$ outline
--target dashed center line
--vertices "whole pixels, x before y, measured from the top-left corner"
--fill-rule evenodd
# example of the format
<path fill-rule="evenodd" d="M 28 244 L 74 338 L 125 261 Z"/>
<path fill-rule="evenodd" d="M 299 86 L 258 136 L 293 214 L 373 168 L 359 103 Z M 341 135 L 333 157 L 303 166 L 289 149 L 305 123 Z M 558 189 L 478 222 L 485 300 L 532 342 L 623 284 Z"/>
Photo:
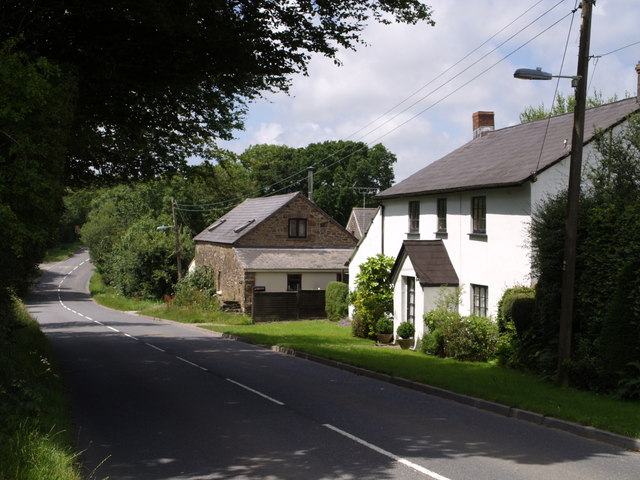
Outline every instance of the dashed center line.
<path fill-rule="evenodd" d="M 381 448 L 345 431 L 330 424 L 323 424 L 323 426 L 369 449 L 387 457 L 413 470 L 434 480 L 450 480 L 450 479 L 406 459 Z M 168 353 L 167 351 L 151 343 L 145 342 L 129 334 L 107 325 L 102 322 L 71 309 L 64 304 L 61 297 L 61 288 L 64 282 L 69 275 L 86 262 L 86 259 L 70 271 L 60 282 L 57 289 L 59 303 L 65 309 L 96 324 L 134 340 L 139 342 L 162 353 Z M 259 391 L 230 378 L 226 378 L 225 380 L 239 387 L 255 394 L 271 402 L 284 407 L 285 403 Z M 177 355 L 173 357 L 182 362 L 197 368 L 205 372 L 210 372 L 207 368 L 197 364 Z"/>

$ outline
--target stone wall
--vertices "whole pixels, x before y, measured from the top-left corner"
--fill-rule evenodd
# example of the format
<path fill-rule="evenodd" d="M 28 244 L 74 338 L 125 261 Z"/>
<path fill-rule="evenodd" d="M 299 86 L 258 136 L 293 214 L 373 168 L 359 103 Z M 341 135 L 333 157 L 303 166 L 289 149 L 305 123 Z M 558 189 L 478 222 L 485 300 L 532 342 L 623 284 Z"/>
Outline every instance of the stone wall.
<path fill-rule="evenodd" d="M 197 242 L 195 249 L 195 261 L 196 265 L 205 265 L 213 268 L 216 280 L 216 288 L 221 294 L 220 298 L 224 301 L 235 301 L 239 302 L 244 312 L 245 304 L 245 273 L 231 246 L 224 246 L 208 243 L 203 243 Z"/>
<path fill-rule="evenodd" d="M 304 197 L 297 197 L 242 238 L 236 246 L 311 247 L 322 247 L 326 248 L 335 247 L 354 247 L 357 242 L 356 238 L 319 208 Z M 288 231 L 289 219 L 302 218 L 307 220 L 307 238 L 289 238 Z"/>

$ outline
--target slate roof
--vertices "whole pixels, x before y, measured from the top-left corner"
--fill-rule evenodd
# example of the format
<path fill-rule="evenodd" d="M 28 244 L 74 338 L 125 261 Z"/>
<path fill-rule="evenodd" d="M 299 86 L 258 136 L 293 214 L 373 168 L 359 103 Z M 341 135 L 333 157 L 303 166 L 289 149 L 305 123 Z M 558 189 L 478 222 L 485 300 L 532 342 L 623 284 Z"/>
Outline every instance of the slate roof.
<path fill-rule="evenodd" d="M 376 198 L 385 199 L 437 193 L 520 185 L 531 178 L 533 173 L 539 173 L 570 155 L 570 144 L 572 136 L 573 113 L 552 117 L 549 122 L 545 119 L 492 131 L 476 138 L 388 189 L 378 194 Z M 585 119 L 584 143 L 592 141 L 596 131 L 610 128 L 620 123 L 632 113 L 640 110 L 636 97 L 634 97 L 586 110 Z M 539 166 L 538 161 L 546 129 L 547 134 Z"/>
<path fill-rule="evenodd" d="M 423 287 L 447 285 L 448 286 L 459 286 L 459 280 L 442 240 L 405 240 L 403 243 L 391 272 L 391 278 L 395 280 L 396 277 L 399 273 L 405 258 L 409 258 L 414 269 L 418 280 Z"/>
<path fill-rule="evenodd" d="M 356 229 L 353 233 L 358 239 L 362 237 L 366 232 L 374 217 L 378 209 L 376 208 L 368 208 L 354 207 L 351 213 L 347 228 L 351 225 L 355 223 Z"/>
<path fill-rule="evenodd" d="M 237 256 L 245 270 L 297 270 L 332 271 L 346 269 L 345 264 L 354 250 L 351 248 L 246 248 L 239 247 L 235 249 Z"/>
<path fill-rule="evenodd" d="M 204 230 L 194 237 L 194 241 L 201 241 L 226 244 L 233 244 L 296 197 L 296 196 L 301 195 L 300 191 L 286 194 L 247 199 L 230 211 L 225 214 Z"/>

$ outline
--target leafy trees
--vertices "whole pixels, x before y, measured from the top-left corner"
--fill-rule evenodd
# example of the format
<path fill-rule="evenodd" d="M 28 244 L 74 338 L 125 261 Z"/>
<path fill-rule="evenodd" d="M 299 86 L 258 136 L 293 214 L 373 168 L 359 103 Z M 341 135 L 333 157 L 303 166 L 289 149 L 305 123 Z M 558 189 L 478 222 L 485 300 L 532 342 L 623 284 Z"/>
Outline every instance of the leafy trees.
<path fill-rule="evenodd" d="M 575 95 L 571 94 L 565 97 L 562 93 L 558 93 L 551 108 L 547 110 L 543 103 L 536 107 L 530 106 L 526 107 L 524 111 L 520 113 L 520 119 L 521 123 L 526 123 L 537 120 L 544 119 L 549 117 L 573 112 L 575 108 Z M 594 91 L 594 96 L 587 96 L 586 107 L 590 108 L 617 101 L 618 99 L 617 94 L 605 100 L 602 96 L 602 92 Z"/>
<path fill-rule="evenodd" d="M 365 338 L 375 336 L 375 325 L 380 318 L 393 313 L 393 286 L 390 281 L 390 273 L 394 263 L 394 258 L 378 254 L 369 258 L 360 265 L 360 271 L 356 277 L 355 289 L 350 296 L 350 300 L 355 309 L 352 325 L 353 335 Z"/>
<path fill-rule="evenodd" d="M 381 144 L 370 147 L 363 142 L 341 141 L 328 141 L 312 144 L 302 148 L 295 148 L 273 145 L 258 145 L 250 147 L 240 155 L 242 161 L 261 190 L 265 194 L 283 193 L 307 190 L 307 167 L 315 166 L 313 201 L 342 225 L 346 225 L 352 208 L 361 204 L 362 197 L 354 187 L 366 187 L 378 190 L 383 190 L 390 187 L 394 181 L 393 166 L 397 158 Z M 371 206 L 376 203 L 369 197 L 366 203 Z"/>
<path fill-rule="evenodd" d="M 629 275 L 629 270 L 635 270 L 640 258 L 640 246 L 637 241 L 640 231 L 640 119 L 633 116 L 618 135 L 601 134 L 597 141 L 600 163 L 589 173 L 590 185 L 584 191 L 581 201 L 578 236 L 576 298 L 573 343 L 574 347 L 570 367 L 571 380 L 575 386 L 597 390 L 611 390 L 625 380 L 625 370 L 632 359 L 640 358 L 640 313 L 633 295 L 638 287 L 637 280 Z M 527 367 L 550 374 L 554 372 L 557 350 L 557 338 L 560 303 L 559 295 L 562 273 L 562 245 L 566 195 L 560 195 L 551 199 L 535 214 L 532 226 L 533 265 L 538 277 L 536 292 L 536 313 L 527 340 L 524 358 Z"/>
<path fill-rule="evenodd" d="M 318 53 L 335 59 L 339 48 L 354 49 L 361 42 L 360 33 L 368 21 L 415 23 L 422 20 L 432 24 L 430 8 L 417 0 L 368 0 L 360 2 L 334 0 L 320 2 L 272 0 L 195 0 L 188 2 L 136 0 L 63 0 L 35 3 L 19 0 L 5 0 L 0 8 L 0 43 L 10 38 L 21 39 L 20 50 L 30 55 L 37 54 L 59 65 L 76 79 L 77 94 L 67 173 L 71 180 L 150 178 L 160 173 L 175 171 L 189 155 L 199 152 L 216 138 L 230 138 L 232 130 L 241 128 L 246 102 L 266 91 L 287 90 L 293 73 L 306 73 L 311 54 Z"/>
<path fill-rule="evenodd" d="M 15 41 L 5 41 L 0 44 L 0 164 L 2 171 L 0 178 L 0 248 L 0 297 L 8 298 L 6 289 L 17 289 L 20 293 L 28 286 L 53 236 L 62 207 L 63 174 L 67 135 L 72 115 L 68 106 L 74 97 L 74 91 L 69 78 L 53 63 L 42 57 L 31 57 L 19 51 Z"/>

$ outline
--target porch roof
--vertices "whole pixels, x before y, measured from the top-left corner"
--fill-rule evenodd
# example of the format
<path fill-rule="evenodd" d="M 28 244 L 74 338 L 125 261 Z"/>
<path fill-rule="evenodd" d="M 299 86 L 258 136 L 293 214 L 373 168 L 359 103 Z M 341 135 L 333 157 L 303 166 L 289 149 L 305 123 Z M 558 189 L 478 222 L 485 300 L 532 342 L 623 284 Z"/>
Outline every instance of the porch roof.
<path fill-rule="evenodd" d="M 414 269 L 418 280 L 423 287 L 434 286 L 459 286 L 459 279 L 450 259 L 445 246 L 442 240 L 405 240 L 403 243 L 391 272 L 391 278 L 395 281 L 399 273 L 406 258 L 409 258 Z"/>

